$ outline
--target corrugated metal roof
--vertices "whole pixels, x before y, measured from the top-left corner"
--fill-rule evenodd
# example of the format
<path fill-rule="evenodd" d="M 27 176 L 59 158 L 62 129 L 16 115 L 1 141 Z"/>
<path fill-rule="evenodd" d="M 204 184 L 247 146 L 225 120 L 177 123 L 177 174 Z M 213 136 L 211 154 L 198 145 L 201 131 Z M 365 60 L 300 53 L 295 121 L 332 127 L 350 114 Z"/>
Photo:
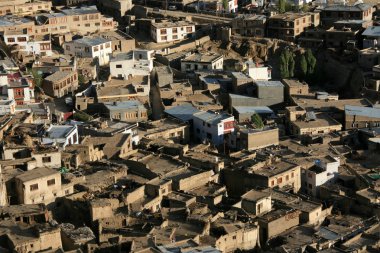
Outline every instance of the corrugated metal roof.
<path fill-rule="evenodd" d="M 165 110 L 164 112 L 169 115 L 182 121 L 186 122 L 192 119 L 193 115 L 194 114 L 200 112 L 200 110 L 199 110 L 190 104 L 183 104 L 185 105 L 181 105 Z"/>

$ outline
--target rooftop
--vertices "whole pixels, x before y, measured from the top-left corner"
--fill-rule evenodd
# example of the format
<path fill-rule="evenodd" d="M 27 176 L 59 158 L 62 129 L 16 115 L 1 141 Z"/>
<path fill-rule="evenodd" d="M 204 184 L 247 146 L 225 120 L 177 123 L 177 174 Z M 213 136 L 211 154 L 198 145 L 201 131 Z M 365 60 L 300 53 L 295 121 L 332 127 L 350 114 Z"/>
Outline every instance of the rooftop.
<path fill-rule="evenodd" d="M 301 129 L 306 128 L 315 128 L 322 127 L 337 126 L 341 126 L 341 124 L 334 119 L 328 115 L 323 113 L 318 113 L 320 114 L 314 114 L 315 116 L 315 120 L 311 120 L 307 121 L 303 120 L 292 121 L 291 123 Z"/>
<path fill-rule="evenodd" d="M 97 6 L 83 6 L 79 8 L 73 8 L 61 10 L 63 11 L 61 12 L 67 15 L 77 15 L 94 14 L 99 13 L 99 12 L 96 7 Z"/>
<path fill-rule="evenodd" d="M 190 104 L 184 104 L 182 105 L 176 106 L 169 109 L 166 109 L 164 112 L 170 116 L 178 119 L 182 121 L 186 122 L 192 119 L 193 115 L 194 114 L 200 112 L 199 110 Z"/>
<path fill-rule="evenodd" d="M 195 23 L 183 20 L 173 22 L 168 20 L 161 20 L 161 22 L 152 22 L 152 26 L 158 29 L 165 28 L 177 27 L 190 26 L 194 26 L 195 24 Z"/>
<path fill-rule="evenodd" d="M 103 44 L 111 41 L 111 40 L 103 38 L 104 37 L 86 37 L 72 41 L 72 43 L 79 43 L 84 44 L 88 46 L 95 46 Z"/>
<path fill-rule="evenodd" d="M 77 72 L 69 71 L 58 71 L 49 76 L 45 78 L 46 81 L 55 82 L 59 81 L 66 78 L 70 77 L 76 73 Z"/>
<path fill-rule="evenodd" d="M 127 100 L 129 101 L 115 102 L 104 102 L 104 104 L 107 108 L 107 109 L 111 111 L 118 110 L 146 110 L 146 109 L 142 103 L 140 101 L 136 100 Z"/>
<path fill-rule="evenodd" d="M 211 111 L 207 111 L 207 112 L 202 111 L 194 114 L 193 117 L 203 121 L 204 122 L 215 125 L 227 119 L 233 118 L 234 117 L 230 115 L 225 113 L 216 113 Z"/>
<path fill-rule="evenodd" d="M 345 113 L 346 115 L 355 116 L 359 116 L 373 118 L 380 118 L 380 108 L 366 107 L 356 106 L 346 105 L 345 108 Z"/>
<path fill-rule="evenodd" d="M 208 52 L 209 53 L 195 53 L 181 60 L 183 62 L 197 62 L 206 63 L 210 63 L 224 57 L 221 55 L 216 53 L 212 53 Z"/>
<path fill-rule="evenodd" d="M 51 125 L 47 131 L 48 138 L 49 137 L 54 139 L 67 138 L 65 137 L 71 133 L 75 128 L 76 130 L 76 126 L 66 125 Z"/>
<path fill-rule="evenodd" d="M 255 81 L 256 85 L 259 87 L 284 87 L 284 85 L 279 81 Z"/>
<path fill-rule="evenodd" d="M 261 199 L 270 197 L 271 195 L 271 194 L 267 192 L 263 192 L 254 190 L 251 190 L 249 191 L 243 195 L 242 194 L 242 198 L 243 200 L 256 201 L 261 200 Z"/>
<path fill-rule="evenodd" d="M 369 9 L 373 7 L 369 4 L 363 3 L 359 3 L 361 4 L 351 5 L 337 5 L 327 6 L 322 10 L 325 11 L 349 11 L 347 12 L 354 11 L 364 11 Z"/>
<path fill-rule="evenodd" d="M 265 106 L 234 106 L 233 108 L 240 114 L 248 113 L 267 114 L 273 114 L 273 112 L 269 107 Z"/>
<path fill-rule="evenodd" d="M 17 179 L 23 182 L 27 182 L 30 181 L 47 177 L 53 175 L 58 174 L 60 173 L 56 170 L 50 168 L 44 167 L 40 167 L 42 168 L 36 168 L 32 170 L 28 171 L 25 172 L 20 175 L 16 176 L 16 180 Z"/>

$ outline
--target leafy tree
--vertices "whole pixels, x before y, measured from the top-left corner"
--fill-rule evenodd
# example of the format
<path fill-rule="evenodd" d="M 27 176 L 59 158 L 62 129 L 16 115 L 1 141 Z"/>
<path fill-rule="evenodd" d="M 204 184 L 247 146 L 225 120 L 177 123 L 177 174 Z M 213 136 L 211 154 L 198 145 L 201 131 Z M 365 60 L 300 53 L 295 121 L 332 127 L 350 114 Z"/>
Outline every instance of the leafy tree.
<path fill-rule="evenodd" d="M 286 11 L 286 0 L 279 0 L 279 4 L 278 2 L 279 8 L 279 12 L 281 13 L 285 13 Z"/>
<path fill-rule="evenodd" d="M 41 87 L 42 85 L 43 79 L 42 74 L 40 74 L 37 70 L 33 69 L 31 71 L 32 77 L 33 75 L 34 82 L 36 86 L 37 87 Z"/>
<path fill-rule="evenodd" d="M 82 85 L 86 83 L 85 77 L 81 74 L 79 74 L 78 77 L 78 81 L 80 85 Z"/>
<path fill-rule="evenodd" d="M 227 0 L 223 0 L 222 2 L 224 11 L 227 11 L 229 8 L 229 1 Z"/>
<path fill-rule="evenodd" d="M 73 118 L 77 121 L 87 122 L 92 120 L 93 118 L 89 115 L 88 114 L 81 111 L 76 111 L 73 116 Z"/>
<path fill-rule="evenodd" d="M 307 49 L 306 53 L 305 54 L 305 58 L 307 62 L 307 66 L 308 68 L 307 72 L 309 76 L 311 76 L 315 73 L 316 67 L 316 63 L 317 61 L 311 50 L 312 49 Z"/>
<path fill-rule="evenodd" d="M 264 123 L 263 123 L 262 119 L 259 114 L 256 113 L 252 115 L 251 118 L 252 123 L 254 124 L 256 128 L 262 128 L 264 127 Z"/>
<path fill-rule="evenodd" d="M 304 54 L 303 53 L 300 57 L 300 63 L 299 63 L 302 76 L 302 78 L 306 78 L 306 77 L 308 73 L 308 64 L 307 62 Z"/>
<path fill-rule="evenodd" d="M 294 77 L 295 69 L 295 62 L 293 54 L 289 52 L 289 67 L 288 65 L 289 73 L 289 77 Z"/>
<path fill-rule="evenodd" d="M 294 76 L 295 64 L 293 53 L 288 50 L 289 49 L 285 49 L 285 50 L 281 52 L 280 59 L 280 69 L 281 77 L 284 78 L 290 78 Z"/>

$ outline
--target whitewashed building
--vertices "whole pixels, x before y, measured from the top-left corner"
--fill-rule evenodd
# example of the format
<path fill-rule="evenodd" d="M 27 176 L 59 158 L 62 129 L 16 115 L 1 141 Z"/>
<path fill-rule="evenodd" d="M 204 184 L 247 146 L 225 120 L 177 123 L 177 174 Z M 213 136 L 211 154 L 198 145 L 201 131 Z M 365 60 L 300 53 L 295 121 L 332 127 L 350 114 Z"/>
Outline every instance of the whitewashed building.
<path fill-rule="evenodd" d="M 217 146 L 223 144 L 225 139 L 225 135 L 233 132 L 235 123 L 234 117 L 228 114 L 224 113 L 218 113 L 210 111 L 204 112 L 206 111 L 201 111 L 193 114 L 194 135 L 196 139 L 196 141 L 201 142 L 209 142 L 212 144 Z"/>
<path fill-rule="evenodd" d="M 271 68 L 268 67 L 258 63 L 252 61 L 248 61 L 246 62 L 245 63 L 246 67 L 246 71 L 249 77 L 250 77 L 254 80 L 267 81 L 271 79 Z"/>
<path fill-rule="evenodd" d="M 0 115 L 12 114 L 16 113 L 15 112 L 16 103 L 14 99 L 10 99 L 12 100 L 0 100 Z"/>
<path fill-rule="evenodd" d="M 195 53 L 181 60 L 181 71 L 184 72 L 191 72 L 199 70 L 223 70 L 223 66 L 224 60 L 222 55 L 214 53 Z"/>
<path fill-rule="evenodd" d="M 193 36 L 195 32 L 195 24 L 191 22 L 187 21 L 181 21 L 173 22 L 167 21 L 163 21 L 161 22 L 153 22 L 151 25 L 151 37 L 154 41 L 158 43 L 165 42 L 169 42 L 182 40 Z"/>
<path fill-rule="evenodd" d="M 23 52 L 28 55 L 51 56 L 53 54 L 52 50 L 51 39 L 50 35 L 43 35 L 45 36 L 37 35 L 31 35 L 15 32 L 7 32 L 4 36 L 4 41 L 6 45 L 11 46 L 18 46 L 16 48 L 19 52 Z"/>
<path fill-rule="evenodd" d="M 75 56 L 82 58 L 92 58 L 97 60 L 100 66 L 106 65 L 109 63 L 112 52 L 111 41 L 107 39 L 100 37 L 88 38 L 90 37 L 84 37 L 84 38 L 64 43 L 63 46 L 64 50 L 64 54 L 68 55 Z"/>
<path fill-rule="evenodd" d="M 118 54 L 110 60 L 110 72 L 111 76 L 121 79 L 129 79 L 130 76 L 135 76 L 142 75 L 140 76 L 150 75 L 150 73 L 153 69 L 153 57 L 154 51 L 152 50 L 135 49 L 127 53 L 122 53 Z"/>
<path fill-rule="evenodd" d="M 327 156 L 321 159 L 317 159 L 315 162 L 315 165 L 308 169 L 304 170 L 302 174 L 303 184 L 306 192 L 316 197 L 319 193 L 319 187 L 324 184 L 330 182 L 334 181 L 338 175 L 338 169 L 340 165 L 340 159 L 335 157 Z"/>

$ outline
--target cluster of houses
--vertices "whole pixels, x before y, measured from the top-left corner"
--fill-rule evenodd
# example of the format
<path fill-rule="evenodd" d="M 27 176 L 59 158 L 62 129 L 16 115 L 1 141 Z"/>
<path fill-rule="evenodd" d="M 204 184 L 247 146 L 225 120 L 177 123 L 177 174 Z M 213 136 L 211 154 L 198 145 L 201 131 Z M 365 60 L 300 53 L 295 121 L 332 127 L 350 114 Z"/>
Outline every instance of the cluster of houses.
<path fill-rule="evenodd" d="M 134 252 L 175 253 L 182 252 L 227 253 L 239 251 L 266 252 L 319 252 L 323 253 L 350 252 L 380 252 L 380 172 L 378 168 L 380 144 L 380 76 L 376 7 L 365 3 L 349 5 L 296 1 L 297 11 L 280 12 L 278 2 L 250 1 L 218 1 L 164 0 L 146 1 L 114 0 L 67 0 L 45 1 L 10 0 L 0 2 L 0 172 L 0 252 Z M 358 96 L 342 96 L 328 86 L 320 87 L 295 78 L 280 78 L 279 51 L 294 49 L 304 51 L 304 47 L 347 54 L 356 58 L 350 62 L 366 83 Z M 248 41 L 253 44 L 274 43 L 273 52 L 267 51 L 263 60 L 238 51 L 236 41 Z M 306 11 L 297 10 L 304 5 Z"/>

